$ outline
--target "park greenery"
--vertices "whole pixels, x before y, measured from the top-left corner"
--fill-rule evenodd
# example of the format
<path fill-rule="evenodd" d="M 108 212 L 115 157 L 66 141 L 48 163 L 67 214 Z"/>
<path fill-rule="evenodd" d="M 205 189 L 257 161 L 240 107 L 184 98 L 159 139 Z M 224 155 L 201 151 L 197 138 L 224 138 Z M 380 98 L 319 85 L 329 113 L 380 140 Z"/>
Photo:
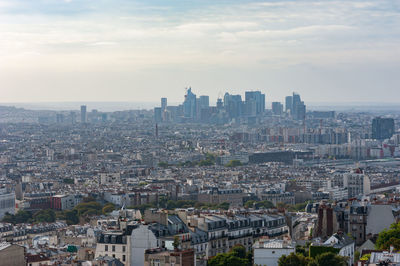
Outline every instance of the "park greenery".
<path fill-rule="evenodd" d="M 245 208 L 253 208 L 257 209 L 264 208 L 274 208 L 274 206 L 272 202 L 266 200 L 262 201 L 251 200 L 247 201 L 246 201 L 244 205 Z"/>
<path fill-rule="evenodd" d="M 389 229 L 386 230 L 386 229 L 379 233 L 377 240 L 375 245 L 377 249 L 385 250 L 389 250 L 392 245 L 394 249 L 398 251 L 400 250 L 400 221 L 399 223 L 395 223 L 391 225 Z"/>
<path fill-rule="evenodd" d="M 171 167 L 169 166 L 186 167 L 206 166 L 210 166 L 215 165 L 216 161 L 216 157 L 214 154 L 210 153 L 206 153 L 205 155 L 205 159 L 198 161 L 190 161 L 188 160 L 184 162 L 181 162 L 175 165 L 174 164 L 170 164 L 167 162 L 162 161 L 158 163 L 158 166 L 164 168 Z"/>
<path fill-rule="evenodd" d="M 261 201 L 253 200 L 249 200 L 244 203 L 244 207 L 247 208 L 252 208 L 259 209 L 264 208 L 266 209 L 275 207 L 273 203 L 269 201 L 265 200 Z M 303 202 L 305 203 L 300 203 L 293 205 L 282 203 L 277 203 L 277 208 L 280 209 L 286 209 L 289 211 L 293 212 L 300 211 L 304 211 L 306 206 L 307 206 L 308 202 Z"/>
<path fill-rule="evenodd" d="M 114 204 L 110 203 L 105 204 L 104 206 L 90 198 L 87 198 L 81 203 L 76 206 L 72 210 L 56 211 L 50 209 L 40 210 L 35 212 L 31 211 L 24 210 L 20 210 L 15 214 L 10 214 L 8 213 L 3 217 L 2 222 L 13 223 L 11 224 L 28 223 L 49 223 L 54 222 L 58 219 L 59 220 L 65 220 L 68 225 L 77 224 L 82 221 L 89 221 L 90 217 L 96 215 L 106 214 L 114 210 L 115 208 Z"/>
<path fill-rule="evenodd" d="M 240 160 L 231 160 L 224 166 L 229 167 L 234 167 L 241 166 L 242 164 Z"/>
<path fill-rule="evenodd" d="M 301 253 L 292 253 L 289 255 L 284 255 L 278 259 L 278 266 L 322 266 L 331 265 L 344 266 L 348 265 L 347 258 L 339 255 L 333 252 L 325 252 L 318 255 L 314 257 L 303 256 L 305 255 Z"/>
<path fill-rule="evenodd" d="M 208 209 L 216 210 L 219 209 L 228 210 L 229 208 L 229 203 L 225 202 L 220 204 L 214 204 L 204 203 L 192 200 L 178 200 L 176 201 L 172 200 L 168 200 L 168 199 L 164 197 L 160 197 L 158 204 L 156 203 L 151 203 L 133 206 L 129 207 L 131 209 L 137 209 L 141 211 L 142 213 L 147 209 L 160 207 L 169 210 L 173 210 L 179 208 L 187 208 Z"/>
<path fill-rule="evenodd" d="M 250 252 L 246 252 L 246 249 L 241 245 L 237 245 L 233 247 L 231 251 L 227 253 L 219 254 L 216 256 L 210 259 L 209 260 L 207 265 L 212 266 L 249 266 L 253 265 L 252 262 L 252 253 Z"/>

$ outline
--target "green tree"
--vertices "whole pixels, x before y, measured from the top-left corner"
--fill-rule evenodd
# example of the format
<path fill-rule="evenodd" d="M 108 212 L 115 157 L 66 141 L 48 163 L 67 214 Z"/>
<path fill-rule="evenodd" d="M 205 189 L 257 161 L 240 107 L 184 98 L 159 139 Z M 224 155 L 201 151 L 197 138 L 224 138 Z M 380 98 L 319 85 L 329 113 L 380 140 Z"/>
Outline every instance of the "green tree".
<path fill-rule="evenodd" d="M 158 166 L 164 168 L 166 168 L 170 165 L 166 162 L 161 161 L 161 162 L 158 163 Z"/>
<path fill-rule="evenodd" d="M 35 222 L 55 222 L 56 218 L 56 214 L 54 211 L 50 209 L 45 209 L 47 210 L 41 210 L 37 212 L 33 215 L 33 218 Z"/>
<path fill-rule="evenodd" d="M 219 209 L 228 210 L 230 205 L 228 202 L 224 202 L 220 204 L 216 207 Z"/>
<path fill-rule="evenodd" d="M 360 258 L 360 252 L 359 251 L 355 251 L 354 254 L 354 264 L 356 264 L 356 263 Z"/>
<path fill-rule="evenodd" d="M 174 237 L 173 246 L 176 251 L 179 247 L 180 243 L 179 237 L 177 236 Z"/>
<path fill-rule="evenodd" d="M 311 259 L 300 254 L 290 253 L 292 254 L 281 256 L 278 261 L 278 266 L 308 266 L 312 259 Z"/>
<path fill-rule="evenodd" d="M 219 254 L 208 261 L 208 266 L 248 266 L 252 265 L 251 253 L 246 253 L 246 251 L 244 247 L 240 245 L 235 245 L 230 252 L 222 254 Z"/>
<path fill-rule="evenodd" d="M 305 247 L 301 246 L 302 245 L 297 245 L 296 248 L 296 254 L 300 254 L 304 256 L 308 256 L 307 255 Z"/>
<path fill-rule="evenodd" d="M 15 215 L 13 214 L 6 213 L 6 214 L 1 221 L 14 224 L 27 223 L 34 222 L 32 215 L 32 212 L 23 210 L 19 210 Z"/>
<path fill-rule="evenodd" d="M 233 246 L 231 251 L 234 256 L 244 259 L 246 258 L 246 250 L 244 246 L 240 245 L 236 245 L 234 246 Z"/>
<path fill-rule="evenodd" d="M 400 223 L 395 223 L 390 226 L 389 230 L 384 230 L 379 233 L 378 236 L 377 240 L 375 245 L 377 249 L 389 250 L 391 245 L 397 250 L 400 250 Z"/>
<path fill-rule="evenodd" d="M 74 179 L 70 179 L 66 178 L 62 180 L 64 181 L 63 182 L 67 184 L 74 184 Z"/>
<path fill-rule="evenodd" d="M 70 225 L 78 224 L 79 222 L 79 217 L 76 210 L 67 210 L 63 212 L 65 219 L 67 224 Z"/>
<path fill-rule="evenodd" d="M 102 209 L 102 213 L 105 214 L 107 214 L 113 211 L 114 209 L 115 211 L 115 205 L 111 203 L 107 203 Z"/>
<path fill-rule="evenodd" d="M 239 161 L 241 160 L 232 160 L 230 161 L 224 166 L 229 167 L 235 167 L 240 166 L 243 164 Z"/>
<path fill-rule="evenodd" d="M 346 257 L 341 256 L 331 252 L 325 252 L 327 253 L 323 253 L 315 257 L 314 261 L 310 263 L 310 266 L 325 266 L 329 265 L 342 266 L 346 266 L 348 265 L 348 261 Z"/>
<path fill-rule="evenodd" d="M 253 207 L 256 202 L 257 201 L 251 200 L 249 200 L 245 202 L 244 207 L 247 208 L 253 208 Z"/>

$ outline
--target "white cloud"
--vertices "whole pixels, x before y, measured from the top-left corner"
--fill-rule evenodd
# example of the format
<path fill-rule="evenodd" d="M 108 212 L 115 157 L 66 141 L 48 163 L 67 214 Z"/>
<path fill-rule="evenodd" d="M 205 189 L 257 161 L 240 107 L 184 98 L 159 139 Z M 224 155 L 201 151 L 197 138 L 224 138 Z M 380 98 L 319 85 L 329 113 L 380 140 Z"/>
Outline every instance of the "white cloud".
<path fill-rule="evenodd" d="M 13 6 L 12 1 L 0 1 L 0 11 L 4 12 L 0 18 L 0 68 L 3 73 L 20 70 L 26 73 L 30 71 L 56 71 L 60 72 L 77 71 L 90 73 L 98 71 L 118 71 L 146 69 L 150 72 L 165 66 L 183 71 L 198 67 L 218 67 L 220 76 L 225 76 L 224 68 L 239 67 L 257 73 L 266 67 L 275 70 L 282 70 L 305 63 L 317 66 L 327 66 L 350 63 L 359 64 L 390 64 L 400 59 L 399 49 L 400 17 L 399 12 L 387 1 L 333 1 L 328 3 L 320 1 L 292 1 L 241 3 L 224 6 L 213 4 L 200 8 L 189 8 L 182 10 L 173 6 L 158 6 L 134 3 L 127 12 L 120 8 L 93 12 L 68 14 L 30 13 L 7 14 L 7 9 Z M 79 1 L 70 1 L 69 6 L 79 5 Z M 250 74 L 244 78 L 251 78 Z"/>

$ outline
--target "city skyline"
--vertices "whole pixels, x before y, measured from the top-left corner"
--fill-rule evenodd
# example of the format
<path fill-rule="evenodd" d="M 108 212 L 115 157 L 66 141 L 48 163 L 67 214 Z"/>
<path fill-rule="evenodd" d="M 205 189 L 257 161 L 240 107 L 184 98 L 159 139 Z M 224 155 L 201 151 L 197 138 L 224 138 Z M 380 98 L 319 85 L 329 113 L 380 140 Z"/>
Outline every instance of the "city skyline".
<path fill-rule="evenodd" d="M 388 1 L 336 1 L 327 5 L 317 1 L 187 1 L 183 3 L 165 3 L 153 0 L 142 3 L 135 1 L 98 1 L 95 6 L 91 1 L 17 1 L 1 0 L 0 5 L 0 32 L 2 47 L 0 62 L 1 102 L 120 101 L 149 102 L 154 100 L 154 95 L 167 96 L 171 102 L 180 102 L 185 87 L 192 86 L 198 93 L 209 95 L 212 100 L 228 90 L 235 94 L 241 94 L 246 90 L 262 90 L 269 101 L 279 101 L 293 91 L 297 91 L 311 102 L 399 102 L 394 96 L 398 89 L 399 77 L 396 70 L 399 66 L 399 4 Z"/>

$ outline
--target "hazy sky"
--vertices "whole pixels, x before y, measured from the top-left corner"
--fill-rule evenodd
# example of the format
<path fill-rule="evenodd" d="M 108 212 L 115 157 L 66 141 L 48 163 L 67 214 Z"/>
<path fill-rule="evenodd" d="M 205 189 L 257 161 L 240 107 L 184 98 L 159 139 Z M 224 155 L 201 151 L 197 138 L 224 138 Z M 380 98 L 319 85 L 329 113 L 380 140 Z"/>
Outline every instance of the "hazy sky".
<path fill-rule="evenodd" d="M 0 0 L 0 102 L 71 101 L 157 101 L 163 96 L 174 102 L 182 101 L 186 86 L 191 86 L 196 95 L 210 95 L 212 103 L 225 92 L 242 93 L 246 90 L 261 90 L 266 93 L 268 101 L 281 100 L 293 91 L 299 92 L 305 101 L 340 102 L 400 102 L 400 1 L 311 1 L 181 0 Z"/>

